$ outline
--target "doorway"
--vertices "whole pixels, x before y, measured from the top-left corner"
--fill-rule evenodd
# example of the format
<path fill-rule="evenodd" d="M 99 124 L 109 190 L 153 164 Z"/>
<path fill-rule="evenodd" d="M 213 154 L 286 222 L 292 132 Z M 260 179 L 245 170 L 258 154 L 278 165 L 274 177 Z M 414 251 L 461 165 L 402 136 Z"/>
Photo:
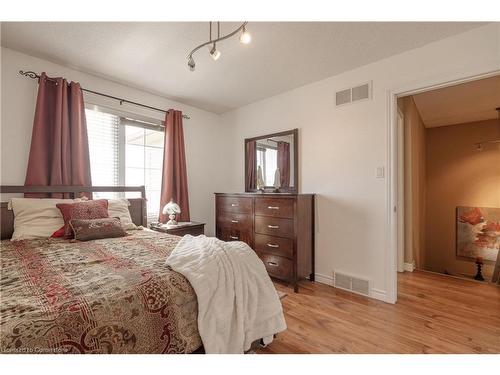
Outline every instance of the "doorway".
<path fill-rule="evenodd" d="M 494 281 L 495 264 L 499 256 L 500 193 L 500 112 L 495 109 L 500 106 L 500 75 L 497 74 L 422 92 L 397 95 L 392 141 L 394 153 L 391 165 L 394 170 L 391 186 L 394 190 L 391 197 L 397 208 L 392 228 L 395 248 L 395 265 L 398 272 L 411 272 L 415 269 L 470 279 L 478 278 L 478 269 L 485 281 Z"/>

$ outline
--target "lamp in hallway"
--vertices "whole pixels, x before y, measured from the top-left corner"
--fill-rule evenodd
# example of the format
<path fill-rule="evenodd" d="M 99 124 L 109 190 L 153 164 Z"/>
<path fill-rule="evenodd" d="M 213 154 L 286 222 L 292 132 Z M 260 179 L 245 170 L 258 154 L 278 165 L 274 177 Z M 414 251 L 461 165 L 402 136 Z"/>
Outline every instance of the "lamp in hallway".
<path fill-rule="evenodd" d="M 481 257 L 476 257 L 476 259 L 475 263 L 477 266 L 477 271 L 475 277 L 474 275 L 474 279 L 479 281 L 483 281 L 485 280 L 483 276 L 481 270 L 482 272 L 483 258 Z"/>

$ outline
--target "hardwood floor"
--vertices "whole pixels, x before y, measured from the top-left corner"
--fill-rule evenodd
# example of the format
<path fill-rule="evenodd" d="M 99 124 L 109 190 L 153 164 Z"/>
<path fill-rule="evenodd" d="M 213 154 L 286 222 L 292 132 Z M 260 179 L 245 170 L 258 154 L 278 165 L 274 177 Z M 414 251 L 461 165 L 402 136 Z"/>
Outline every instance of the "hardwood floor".
<path fill-rule="evenodd" d="M 393 305 L 350 293 L 320 283 L 302 282 L 299 294 L 294 294 L 292 289 L 277 283 L 277 289 L 289 293 L 283 302 L 288 329 L 282 333 L 266 348 L 259 349 L 257 353 L 500 353 L 500 288 L 492 285 L 435 274 L 418 272 L 398 274 L 398 302 Z"/>

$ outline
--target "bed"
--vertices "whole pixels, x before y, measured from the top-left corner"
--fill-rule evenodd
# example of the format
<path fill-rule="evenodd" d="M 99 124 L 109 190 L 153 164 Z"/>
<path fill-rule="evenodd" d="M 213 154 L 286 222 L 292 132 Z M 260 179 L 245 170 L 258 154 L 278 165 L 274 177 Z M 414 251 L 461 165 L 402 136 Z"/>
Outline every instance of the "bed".
<path fill-rule="evenodd" d="M 185 277 L 165 266 L 165 259 L 178 243 L 180 237 L 147 230 L 130 231 L 127 237 L 80 242 L 57 239 L 10 241 L 13 223 L 13 213 L 7 209 L 6 202 L 1 205 L 1 265 L 0 352 L 5 353 L 190 353 L 200 350 L 202 344 L 197 327 L 197 299 L 193 289 Z M 129 198 L 131 218 L 136 225 L 146 226 L 145 187 L 2 187 L 0 193 L 68 193 L 71 198 L 82 192 L 114 192 L 139 191 L 142 198 Z"/>

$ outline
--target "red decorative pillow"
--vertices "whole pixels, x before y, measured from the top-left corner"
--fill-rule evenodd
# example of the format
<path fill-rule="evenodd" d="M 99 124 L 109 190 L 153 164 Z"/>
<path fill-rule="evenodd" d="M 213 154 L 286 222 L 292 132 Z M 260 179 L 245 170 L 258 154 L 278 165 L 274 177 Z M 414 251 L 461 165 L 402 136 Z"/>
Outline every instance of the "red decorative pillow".
<path fill-rule="evenodd" d="M 64 223 L 64 238 L 69 239 L 73 238 L 73 232 L 71 227 L 69 221 L 73 219 L 97 219 L 108 218 L 108 201 L 104 198 L 99 200 L 92 200 L 68 204 L 62 203 L 57 204 L 56 206 L 60 211 L 63 217 Z"/>
<path fill-rule="evenodd" d="M 56 231 L 50 236 L 54 238 L 59 238 L 64 237 L 65 233 L 65 227 L 64 225 Z"/>

